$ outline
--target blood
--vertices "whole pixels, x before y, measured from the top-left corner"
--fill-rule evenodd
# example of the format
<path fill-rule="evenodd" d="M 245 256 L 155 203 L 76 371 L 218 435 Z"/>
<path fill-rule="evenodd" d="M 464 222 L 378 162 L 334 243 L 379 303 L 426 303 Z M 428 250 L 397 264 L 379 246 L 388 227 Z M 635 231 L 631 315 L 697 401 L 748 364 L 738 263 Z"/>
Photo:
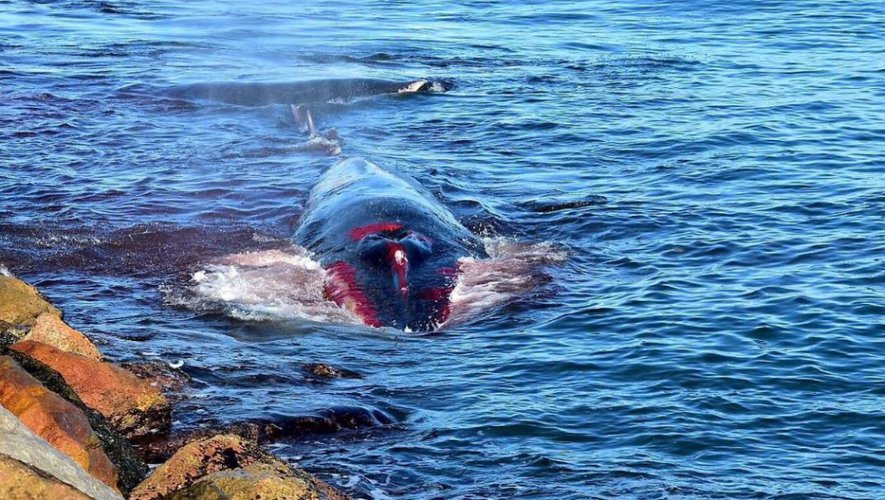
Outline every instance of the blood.
<path fill-rule="evenodd" d="M 340 306 L 351 310 L 360 317 L 364 324 L 373 327 L 381 327 L 382 323 L 378 317 L 376 308 L 369 299 L 359 288 L 356 278 L 356 271 L 348 262 L 340 261 L 332 264 L 326 269 L 329 277 L 324 287 L 325 296 Z"/>
<path fill-rule="evenodd" d="M 390 232 L 402 230 L 404 226 L 400 223 L 394 222 L 381 222 L 358 227 L 351 229 L 350 234 L 351 238 L 355 241 L 357 241 L 368 235 L 383 232 Z"/>

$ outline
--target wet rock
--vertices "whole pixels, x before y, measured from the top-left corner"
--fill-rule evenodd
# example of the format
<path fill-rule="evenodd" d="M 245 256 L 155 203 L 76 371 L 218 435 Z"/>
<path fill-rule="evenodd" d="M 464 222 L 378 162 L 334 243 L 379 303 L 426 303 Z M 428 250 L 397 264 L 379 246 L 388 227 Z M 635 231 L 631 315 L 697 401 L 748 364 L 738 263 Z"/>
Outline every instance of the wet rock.
<path fill-rule="evenodd" d="M 38 316 L 34 325 L 29 332 L 23 339 L 44 343 L 63 351 L 79 354 L 94 360 L 100 360 L 102 356 L 96 346 L 82 333 L 70 327 L 59 317 L 50 313 L 43 313 Z"/>
<path fill-rule="evenodd" d="M 277 429 L 273 425 L 262 422 L 239 422 L 229 425 L 180 433 L 163 437 L 156 439 L 139 443 L 138 448 L 147 461 L 154 463 L 163 462 L 169 459 L 180 449 L 190 443 L 220 435 L 234 435 L 249 442 L 260 443 L 268 441 L 267 435 Z"/>
<path fill-rule="evenodd" d="M 302 471 L 290 468 L 284 464 L 274 464 L 256 463 L 240 469 L 219 471 L 204 477 L 187 488 L 176 492 L 169 498 L 173 500 L 221 498 L 235 500 L 251 500 L 255 499 L 270 500 L 313 500 L 326 499 L 330 500 L 345 499 L 349 497 Z"/>
<path fill-rule="evenodd" d="M 184 388 L 191 379 L 186 373 L 177 368 L 173 368 L 166 363 L 159 361 L 150 361 L 152 362 L 130 363 L 124 363 L 120 364 L 121 367 L 132 373 L 141 379 L 146 380 L 165 391 L 172 392 L 178 392 L 184 389 Z"/>
<path fill-rule="evenodd" d="M 92 429 L 86 415 L 77 407 L 46 388 L 8 356 L 2 356 L 0 360 L 0 405 L 13 414 L 28 428 L 63 453 L 71 458 L 93 476 L 110 486 L 117 488 L 117 474 L 113 464 L 102 448 L 101 442 Z"/>
<path fill-rule="evenodd" d="M 28 333 L 29 329 L 26 325 L 16 325 L 0 320 L 0 350 L 12 344 L 19 341 Z"/>
<path fill-rule="evenodd" d="M 12 325 L 33 325 L 39 315 L 45 312 L 61 317 L 61 312 L 46 300 L 35 288 L 16 278 L 0 274 L 0 320 Z"/>
<path fill-rule="evenodd" d="M 336 407 L 317 411 L 315 415 L 282 416 L 271 420 L 255 420 L 222 425 L 212 428 L 177 434 L 146 442 L 139 443 L 138 447 L 145 459 L 151 462 L 160 462 L 166 460 L 177 450 L 189 442 L 220 434 L 235 435 L 252 442 L 262 444 L 287 439 L 304 439 L 319 435 L 387 426 L 395 423 L 394 419 L 380 410 L 357 407 Z"/>
<path fill-rule="evenodd" d="M 302 471 L 297 471 L 264 451 L 255 443 L 234 435 L 218 435 L 190 443 L 179 450 L 166 462 L 161 465 L 141 484 L 130 495 L 131 500 L 150 500 L 160 498 L 302 498 L 347 498 L 321 481 Z M 284 493 L 288 496 L 279 496 Z"/>
<path fill-rule="evenodd" d="M 132 440 L 168 430 L 171 423 L 171 409 L 168 401 L 158 388 L 125 370 L 110 363 L 98 361 L 78 354 L 65 352 L 48 345 L 31 341 L 22 341 L 11 346 L 10 349 L 23 354 L 46 365 L 59 373 L 67 384 L 87 406 L 101 413 L 122 433 Z"/>
<path fill-rule="evenodd" d="M 356 406 L 340 406 L 323 410 L 319 413 L 325 417 L 333 421 L 339 430 L 344 429 L 357 429 L 383 426 L 392 424 L 396 421 L 390 416 L 381 410 Z"/>
<path fill-rule="evenodd" d="M 307 363 L 302 365 L 302 370 L 309 374 L 324 378 L 334 378 L 357 379 L 362 378 L 362 375 L 354 371 L 342 368 L 338 368 L 328 364 L 322 363 Z"/>
<path fill-rule="evenodd" d="M 257 426 L 259 442 L 268 442 L 283 439 L 302 439 L 310 436 L 383 427 L 395 423 L 394 419 L 381 410 L 354 406 L 340 406 L 316 411 L 313 415 L 282 416 L 270 421 L 260 421 L 250 422 L 251 426 Z M 233 429 L 238 431 L 242 424 L 234 424 Z"/>
<path fill-rule="evenodd" d="M 89 497 L 76 489 L 30 467 L 23 463 L 4 455 L 0 455 L 0 494 L 3 498 L 38 499 L 36 498 L 75 500 L 89 500 Z"/>
<path fill-rule="evenodd" d="M 23 354 L 13 351 L 6 352 L 11 357 L 32 376 L 38 380 L 48 389 L 77 407 L 86 415 L 93 430 L 101 441 L 103 449 L 117 470 L 117 485 L 120 491 L 126 494 L 147 476 L 148 468 L 144 462 L 126 438 L 116 430 L 110 422 L 101 413 L 86 406 L 77 395 L 67 384 L 61 375 L 47 366 Z"/>

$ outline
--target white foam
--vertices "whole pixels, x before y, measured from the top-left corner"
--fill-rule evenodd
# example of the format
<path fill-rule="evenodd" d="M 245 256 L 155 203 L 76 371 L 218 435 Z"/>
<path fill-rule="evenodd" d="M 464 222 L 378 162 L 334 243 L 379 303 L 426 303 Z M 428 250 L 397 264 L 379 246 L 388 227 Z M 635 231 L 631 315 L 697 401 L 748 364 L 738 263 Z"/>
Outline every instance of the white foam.
<path fill-rule="evenodd" d="M 8 277 L 13 277 L 13 276 L 9 270 L 4 266 L 0 265 L 0 275 Z"/>
<path fill-rule="evenodd" d="M 220 310 L 233 317 L 242 320 L 303 319 L 333 323 L 360 323 L 359 319 L 333 302 L 326 300 L 323 293 L 326 274 L 318 262 L 312 260 L 305 249 L 294 246 L 288 249 L 241 253 L 226 256 L 193 273 L 190 284 L 185 293 L 167 292 L 167 302 L 197 310 Z"/>
<path fill-rule="evenodd" d="M 103 243 L 99 238 L 92 236 L 79 234 L 59 233 L 46 233 L 35 241 L 37 246 L 49 248 L 68 245 L 85 246 L 95 246 Z"/>
<path fill-rule="evenodd" d="M 450 326 L 464 321 L 476 315 L 525 296 L 539 288 L 545 281 L 541 272 L 544 266 L 564 262 L 568 255 L 566 251 L 546 242 L 533 244 L 523 243 L 500 237 L 483 239 L 486 251 L 489 255 L 489 259 L 462 258 L 459 262 L 460 271 L 456 285 L 451 294 L 451 312 L 449 318 L 441 327 Z"/>

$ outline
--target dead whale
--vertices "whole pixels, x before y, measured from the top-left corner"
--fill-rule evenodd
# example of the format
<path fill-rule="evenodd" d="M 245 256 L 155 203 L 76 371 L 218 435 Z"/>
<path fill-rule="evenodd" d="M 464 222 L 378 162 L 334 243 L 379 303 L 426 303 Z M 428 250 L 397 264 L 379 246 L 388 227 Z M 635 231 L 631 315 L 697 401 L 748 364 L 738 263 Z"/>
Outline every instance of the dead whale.
<path fill-rule="evenodd" d="M 310 194 L 305 212 L 299 221 L 294 237 L 295 243 L 313 252 L 327 273 L 325 292 L 327 298 L 356 314 L 365 324 L 376 327 L 385 326 L 414 331 L 431 331 L 446 321 L 450 313 L 450 295 L 456 283 L 460 259 L 467 257 L 487 258 L 482 241 L 455 219 L 452 213 L 411 177 L 392 169 L 384 168 L 360 158 L 351 158 L 339 162 L 327 170 Z"/>
<path fill-rule="evenodd" d="M 402 81 L 362 78 L 350 78 L 348 79 L 330 79 L 272 83 L 236 82 L 195 83 L 167 88 L 164 92 L 167 97 L 190 100 L 207 100 L 245 106 L 261 106 L 273 104 L 312 104 L 336 101 L 348 101 L 359 98 L 387 94 L 406 94 L 444 90 L 442 83 L 425 80 Z"/>
<path fill-rule="evenodd" d="M 349 158 L 328 168 L 311 192 L 291 239 L 278 249 L 238 252 L 207 262 L 191 276 L 191 284 L 181 293 L 171 290 L 165 300 L 197 310 L 221 312 L 245 320 L 303 319 L 334 324 L 359 324 L 423 332 L 448 328 L 472 319 L 503 304 L 522 298 L 548 281 L 541 269 L 547 264 L 563 261 L 565 253 L 545 243 L 529 245 L 498 237 L 481 239 L 464 227 L 445 206 L 415 180 L 394 168 L 382 167 L 360 158 Z M 341 155 L 342 140 L 335 129 L 318 130 L 310 110 L 321 102 L 384 93 L 436 92 L 446 89 L 422 80 L 404 83 L 374 80 L 325 80 L 292 84 L 203 84 L 174 88 L 181 97 L 191 99 L 220 99 L 243 105 L 286 104 L 296 128 L 309 140 L 281 150 Z"/>

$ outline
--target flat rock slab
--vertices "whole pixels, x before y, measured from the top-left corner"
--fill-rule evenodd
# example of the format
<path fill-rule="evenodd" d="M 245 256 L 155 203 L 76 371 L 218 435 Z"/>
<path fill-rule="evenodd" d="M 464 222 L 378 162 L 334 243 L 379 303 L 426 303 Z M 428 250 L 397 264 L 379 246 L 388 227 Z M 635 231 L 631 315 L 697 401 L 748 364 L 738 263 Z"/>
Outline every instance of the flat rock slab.
<path fill-rule="evenodd" d="M 100 440 L 93 430 L 87 417 L 81 409 L 49 390 L 39 381 L 24 370 L 9 356 L 0 356 L 0 405 L 13 414 L 28 428 L 57 449 L 71 458 L 92 475 L 106 484 L 115 488 L 117 481 L 117 473 L 111 461 L 105 453 Z"/>
<path fill-rule="evenodd" d="M 0 460 L 6 464 L 0 468 L 0 498 L 28 498 L 28 496 L 19 494 L 22 486 L 35 489 L 27 491 L 33 498 L 68 498 L 48 493 L 64 493 L 65 490 L 55 487 L 53 482 L 45 483 L 31 482 L 34 470 L 42 472 L 45 476 L 72 487 L 87 497 L 102 500 L 120 500 L 124 497 L 88 473 L 69 457 L 32 432 L 11 413 L 0 405 Z M 16 462 L 25 465 L 32 471 L 24 470 Z M 80 498 L 73 494 L 70 498 Z M 6 475 L 3 471 L 8 471 L 10 475 Z M 47 496 L 40 493 L 46 492 Z"/>

